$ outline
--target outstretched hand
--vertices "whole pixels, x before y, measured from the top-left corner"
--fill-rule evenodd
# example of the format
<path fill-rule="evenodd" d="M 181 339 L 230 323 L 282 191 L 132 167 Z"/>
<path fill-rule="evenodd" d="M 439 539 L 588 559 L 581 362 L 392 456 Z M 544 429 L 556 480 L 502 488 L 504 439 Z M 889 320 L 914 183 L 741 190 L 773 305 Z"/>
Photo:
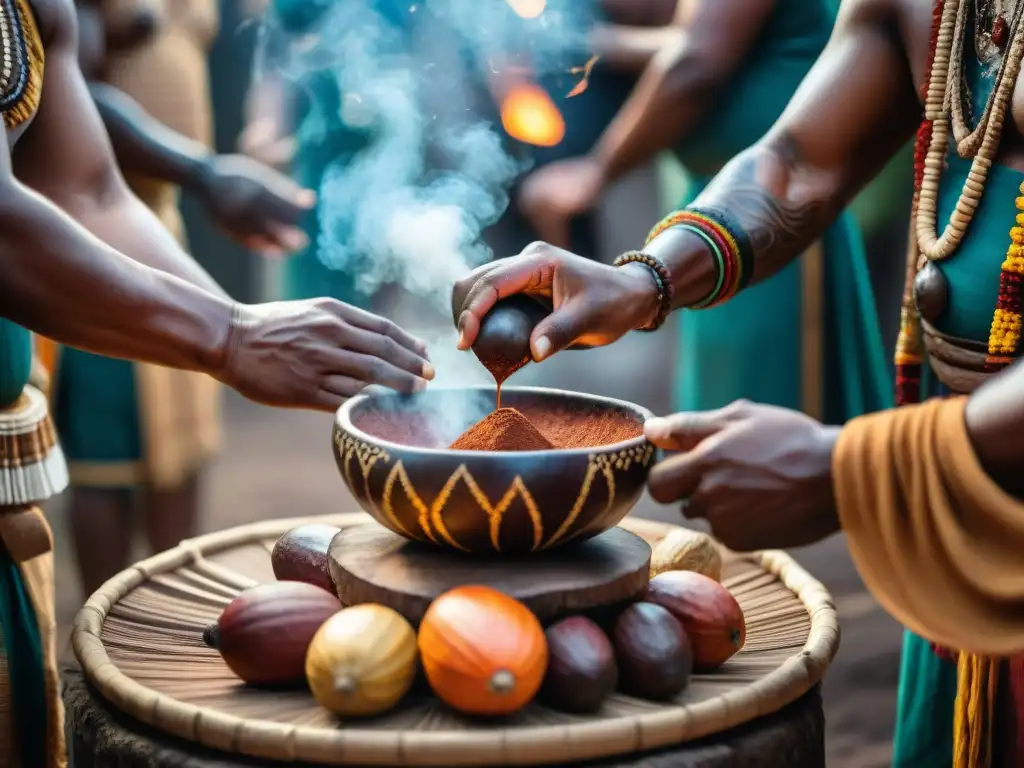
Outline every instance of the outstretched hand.
<path fill-rule="evenodd" d="M 272 406 L 332 411 L 371 384 L 381 385 L 404 393 L 422 391 L 435 375 L 424 343 L 388 320 L 335 300 L 323 299 L 236 306 L 221 365 L 214 375 L 249 399 Z"/>
<path fill-rule="evenodd" d="M 306 235 L 298 225 L 316 203 L 316 194 L 312 191 L 301 188 L 285 175 L 245 155 L 221 155 L 210 159 L 201 177 L 200 194 L 210 214 L 219 225 L 250 249 L 269 257 L 279 257 L 302 250 L 307 244 Z"/>
<path fill-rule="evenodd" d="M 599 200 L 605 184 L 605 176 L 602 168 L 596 160 L 587 156 L 550 163 L 532 172 L 523 182 L 518 194 L 517 205 L 541 238 L 554 246 L 566 249 L 570 244 L 570 228 L 572 220 L 592 209 Z"/>
<path fill-rule="evenodd" d="M 633 264 L 618 268 L 589 260 L 544 243 L 533 243 L 518 256 L 495 261 L 479 268 L 454 285 L 452 303 L 453 319 L 460 332 L 459 349 L 468 350 L 475 342 L 483 318 L 498 301 L 520 293 L 541 299 L 552 306 L 552 312 L 535 327 L 530 340 L 534 360 L 538 362 L 561 350 L 574 346 L 602 346 L 614 342 L 630 331 L 647 326 L 657 314 L 659 307 L 655 279 L 646 266 Z"/>
<path fill-rule="evenodd" d="M 839 529 L 831 483 L 831 456 L 838 429 L 827 427 L 796 411 L 738 401 L 725 408 L 708 412 L 686 412 L 647 421 L 644 431 L 651 442 L 668 451 L 681 452 L 660 462 L 649 472 L 648 487 L 653 498 L 663 504 L 686 500 L 684 514 L 689 518 L 706 518 L 716 536 L 727 546 L 738 551 L 803 546 L 824 538 Z"/>

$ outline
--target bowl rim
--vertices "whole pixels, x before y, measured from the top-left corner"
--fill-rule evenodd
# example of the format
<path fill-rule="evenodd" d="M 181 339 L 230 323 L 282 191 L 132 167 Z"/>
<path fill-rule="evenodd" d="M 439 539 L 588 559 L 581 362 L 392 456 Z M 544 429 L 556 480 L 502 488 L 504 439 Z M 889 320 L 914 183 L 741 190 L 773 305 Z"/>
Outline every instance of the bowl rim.
<path fill-rule="evenodd" d="M 556 454 L 562 456 L 588 456 L 597 452 L 603 453 L 638 447 L 649 442 L 643 433 L 633 438 L 603 445 L 578 448 L 559 448 L 525 451 L 452 450 L 447 448 L 429 448 L 405 445 L 371 435 L 354 426 L 351 415 L 353 411 L 366 401 L 382 395 L 399 396 L 403 394 L 392 390 L 379 390 L 375 392 L 363 392 L 347 400 L 335 413 L 334 428 L 343 430 L 353 437 L 388 450 L 427 455 L 443 455 L 466 458 L 499 455 L 532 458 Z M 601 404 L 631 411 L 645 421 L 655 417 L 654 413 L 646 407 L 627 401 L 584 392 L 577 392 L 548 387 L 527 386 L 511 387 L 502 386 L 504 392 L 580 397 Z M 496 391 L 496 386 L 475 385 L 466 387 L 449 386 L 432 388 L 426 391 Z"/>

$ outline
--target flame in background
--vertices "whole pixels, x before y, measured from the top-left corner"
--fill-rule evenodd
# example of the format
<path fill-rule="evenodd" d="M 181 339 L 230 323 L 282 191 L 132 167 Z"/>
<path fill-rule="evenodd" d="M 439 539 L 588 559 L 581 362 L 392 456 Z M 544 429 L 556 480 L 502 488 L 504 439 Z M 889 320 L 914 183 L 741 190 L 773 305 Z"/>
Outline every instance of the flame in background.
<path fill-rule="evenodd" d="M 507 0 L 508 4 L 517 15 L 525 19 L 531 19 L 536 18 L 542 15 L 546 7 L 546 0 Z"/>
<path fill-rule="evenodd" d="M 525 143 L 543 147 L 553 147 L 561 142 L 565 134 L 565 123 L 561 113 L 546 92 L 538 86 L 530 83 L 520 83 L 511 87 L 502 100 L 500 113 L 503 127 L 510 136 Z"/>

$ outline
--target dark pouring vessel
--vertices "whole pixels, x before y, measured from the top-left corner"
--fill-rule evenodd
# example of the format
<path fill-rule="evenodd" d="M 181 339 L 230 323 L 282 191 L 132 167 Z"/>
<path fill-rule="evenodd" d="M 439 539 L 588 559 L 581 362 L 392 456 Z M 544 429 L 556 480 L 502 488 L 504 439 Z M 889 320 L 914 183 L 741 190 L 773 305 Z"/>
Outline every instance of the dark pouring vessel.
<path fill-rule="evenodd" d="M 531 361 L 530 336 L 537 325 L 550 311 L 537 301 L 525 295 L 516 295 L 498 302 L 482 320 L 478 335 L 472 348 L 477 357 L 492 375 L 499 386 L 510 376 Z"/>

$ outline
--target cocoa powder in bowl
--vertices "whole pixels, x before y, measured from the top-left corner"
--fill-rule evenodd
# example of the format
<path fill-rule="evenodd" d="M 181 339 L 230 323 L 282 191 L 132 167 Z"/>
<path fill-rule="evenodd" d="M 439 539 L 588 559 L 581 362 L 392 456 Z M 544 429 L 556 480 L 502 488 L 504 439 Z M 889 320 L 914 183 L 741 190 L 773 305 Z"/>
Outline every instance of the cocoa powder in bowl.
<path fill-rule="evenodd" d="M 516 451 L 587 448 L 613 444 L 637 437 L 642 434 L 642 425 L 620 413 L 612 411 L 576 411 L 539 406 L 525 406 L 520 410 L 509 408 L 498 409 L 464 433 L 449 448 L 456 450 Z"/>
<path fill-rule="evenodd" d="M 628 413 L 604 408 L 574 408 L 542 401 L 517 404 L 517 408 L 499 409 L 517 411 L 548 444 L 539 448 L 505 448 L 497 450 L 525 450 L 594 448 L 621 442 L 640 436 L 643 431 L 642 423 Z M 373 409 L 354 416 L 353 421 L 358 428 L 371 436 L 409 447 L 432 449 L 443 449 L 461 439 L 457 433 L 436 434 L 437 421 L 426 414 L 405 410 L 379 410 Z M 463 450 L 496 450 L 492 448 L 474 448 L 464 447 Z"/>
<path fill-rule="evenodd" d="M 511 408 L 500 408 L 490 414 L 484 419 L 471 427 L 448 447 L 453 450 L 500 451 L 526 451 L 549 450 L 555 447 L 521 413 Z"/>
<path fill-rule="evenodd" d="M 555 446 L 562 449 L 574 449 L 598 447 L 618 443 L 641 436 L 643 432 L 643 424 L 627 414 L 619 411 L 602 408 L 581 409 L 564 407 L 542 403 L 529 403 L 519 407 L 520 412 Z"/>

